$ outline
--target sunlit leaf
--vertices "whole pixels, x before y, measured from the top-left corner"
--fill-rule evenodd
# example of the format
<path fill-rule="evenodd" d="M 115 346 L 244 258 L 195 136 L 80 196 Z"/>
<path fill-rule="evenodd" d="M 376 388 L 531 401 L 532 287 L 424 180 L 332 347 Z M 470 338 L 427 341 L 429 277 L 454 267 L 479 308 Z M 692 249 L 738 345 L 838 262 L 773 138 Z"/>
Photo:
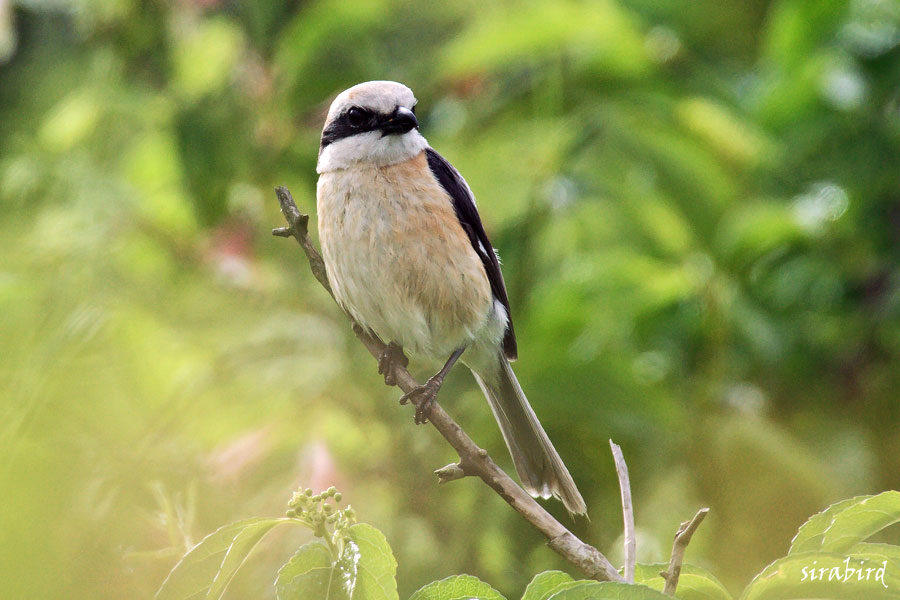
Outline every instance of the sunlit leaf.
<path fill-rule="evenodd" d="M 821 549 L 824 534 L 831 525 L 835 516 L 846 508 L 872 496 L 868 495 L 845 499 L 831 505 L 824 510 L 810 517 L 799 529 L 791 543 L 790 553 L 813 552 Z"/>
<path fill-rule="evenodd" d="M 356 565 L 345 557 L 341 560 L 335 561 L 329 548 L 320 540 L 305 545 L 280 569 L 276 582 L 276 593 L 278 600 L 304 600 L 308 598 L 319 600 L 350 600 L 354 585 L 357 579 Z"/>
<path fill-rule="evenodd" d="M 396 580 L 397 563 L 390 547 L 383 533 L 374 527 L 364 523 L 358 523 L 348 529 L 350 544 L 345 552 L 349 554 L 357 570 L 356 580 L 353 595 L 353 600 L 396 600 L 398 596 Z"/>
<path fill-rule="evenodd" d="M 475 577 L 467 575 L 460 575 L 433 582 L 419 589 L 408 600 L 505 600 L 503 596 L 489 585 Z"/>
<path fill-rule="evenodd" d="M 793 540 L 790 554 L 818 550 L 829 552 L 843 552 L 887 527 L 900 521 L 900 491 L 888 491 L 874 496 L 859 497 L 837 503 L 812 518 L 802 526 Z"/>
<path fill-rule="evenodd" d="M 215 599 L 219 598 L 234 574 L 261 538 L 276 525 L 292 521 L 286 518 L 253 518 L 226 525 L 204 538 L 177 563 L 155 596 L 156 600 L 182 600 L 204 598 Z"/>

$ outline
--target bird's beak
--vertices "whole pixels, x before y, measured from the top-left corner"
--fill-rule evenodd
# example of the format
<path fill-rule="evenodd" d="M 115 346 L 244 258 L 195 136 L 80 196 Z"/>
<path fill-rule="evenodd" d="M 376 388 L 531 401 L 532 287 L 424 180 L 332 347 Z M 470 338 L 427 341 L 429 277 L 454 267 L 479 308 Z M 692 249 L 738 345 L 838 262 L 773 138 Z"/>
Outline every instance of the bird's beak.
<path fill-rule="evenodd" d="M 415 114 L 410 110 L 403 107 L 398 107 L 393 113 L 381 122 L 379 128 L 382 132 L 382 136 L 396 133 L 403 134 L 408 132 L 413 129 L 418 127 L 418 123 Z"/>

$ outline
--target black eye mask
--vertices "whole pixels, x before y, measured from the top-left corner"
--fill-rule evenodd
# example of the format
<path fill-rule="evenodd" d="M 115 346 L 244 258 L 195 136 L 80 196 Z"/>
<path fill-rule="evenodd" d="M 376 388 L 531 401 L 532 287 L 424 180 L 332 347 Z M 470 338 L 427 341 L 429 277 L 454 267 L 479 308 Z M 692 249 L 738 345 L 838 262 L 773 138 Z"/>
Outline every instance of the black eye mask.
<path fill-rule="evenodd" d="M 419 126 L 413 111 L 398 106 L 391 114 L 382 114 L 366 109 L 354 106 L 350 108 L 335 119 L 326 127 L 322 134 L 320 147 L 324 148 L 335 141 L 356 135 L 373 131 L 381 131 L 383 136 L 396 133 L 405 133 Z"/>

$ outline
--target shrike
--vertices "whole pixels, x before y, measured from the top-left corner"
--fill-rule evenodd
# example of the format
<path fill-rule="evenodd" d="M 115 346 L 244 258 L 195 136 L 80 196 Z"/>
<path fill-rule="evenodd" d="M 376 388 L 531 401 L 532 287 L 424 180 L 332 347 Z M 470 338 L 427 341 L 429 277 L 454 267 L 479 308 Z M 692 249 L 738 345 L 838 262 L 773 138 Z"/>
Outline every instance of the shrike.
<path fill-rule="evenodd" d="M 417 100 L 410 89 L 398 82 L 374 81 L 357 85 L 339 94 L 330 107 L 322 134 L 317 166 L 319 176 L 317 190 L 318 227 L 328 279 L 336 299 L 357 322 L 390 344 L 379 362 L 379 370 L 392 385 L 392 364 L 409 364 L 404 352 L 436 362 L 446 361 L 443 367 L 421 387 L 403 396 L 400 401 L 416 400 L 416 421 L 422 423 L 447 373 L 459 358 L 469 367 L 484 393 L 501 430 L 524 488 L 535 497 L 560 499 L 571 514 L 586 514 L 584 500 L 529 404 L 509 364 L 518 354 L 506 289 L 497 256 L 482 226 L 472 191 L 458 171 L 430 147 L 419 131 L 414 109 Z"/>

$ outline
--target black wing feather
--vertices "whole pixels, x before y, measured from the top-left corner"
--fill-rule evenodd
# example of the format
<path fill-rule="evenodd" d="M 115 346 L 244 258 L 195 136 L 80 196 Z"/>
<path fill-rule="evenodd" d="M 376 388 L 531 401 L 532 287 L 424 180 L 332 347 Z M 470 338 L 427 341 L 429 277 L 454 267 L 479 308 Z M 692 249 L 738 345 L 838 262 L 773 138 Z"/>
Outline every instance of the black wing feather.
<path fill-rule="evenodd" d="M 507 311 L 508 323 L 503 342 L 504 354 L 510 360 L 517 359 L 517 347 L 508 297 L 497 256 L 485 232 L 477 210 L 472 192 L 460 173 L 445 159 L 431 148 L 426 148 L 426 154 L 428 165 L 432 173 L 452 200 L 455 212 L 474 249 L 480 258 L 487 274 L 494 297 L 501 302 Z"/>

